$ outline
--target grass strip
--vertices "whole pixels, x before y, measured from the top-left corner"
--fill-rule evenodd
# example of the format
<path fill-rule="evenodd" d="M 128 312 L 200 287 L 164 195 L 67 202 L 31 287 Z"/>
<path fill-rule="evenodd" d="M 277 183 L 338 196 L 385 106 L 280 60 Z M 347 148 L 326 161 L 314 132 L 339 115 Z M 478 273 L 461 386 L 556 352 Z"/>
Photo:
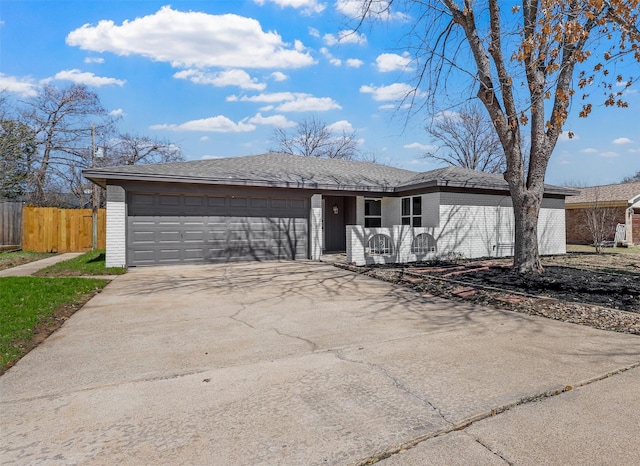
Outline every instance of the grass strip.
<path fill-rule="evenodd" d="M 0 368 L 2 372 L 12 365 L 34 346 L 33 341 L 36 333 L 45 334 L 40 341 L 59 326 L 84 303 L 107 284 L 108 280 L 80 278 L 11 277 L 0 277 Z"/>
<path fill-rule="evenodd" d="M 10 252 L 0 252 L 0 270 L 2 270 L 14 267 L 53 256 L 55 253 L 32 252 L 28 251 L 12 251 Z"/>
<path fill-rule="evenodd" d="M 37 272 L 35 275 L 40 276 L 87 276 L 110 275 L 115 275 L 124 274 L 126 270 L 120 267 L 105 267 L 105 250 L 97 250 L 88 252 L 79 256 L 50 266 Z"/>

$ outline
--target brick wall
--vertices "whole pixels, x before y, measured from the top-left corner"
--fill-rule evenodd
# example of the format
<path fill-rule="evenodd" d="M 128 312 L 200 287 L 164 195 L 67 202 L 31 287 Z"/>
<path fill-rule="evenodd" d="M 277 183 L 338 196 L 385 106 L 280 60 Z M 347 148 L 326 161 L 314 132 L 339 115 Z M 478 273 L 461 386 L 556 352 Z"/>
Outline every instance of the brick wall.
<path fill-rule="evenodd" d="M 567 209 L 565 214 L 566 218 L 566 242 L 570 244 L 593 244 L 593 238 L 587 226 L 585 214 L 585 209 Z M 615 219 L 611 224 L 606 238 L 613 240 L 615 236 L 616 225 L 619 223 L 625 224 L 625 207 L 616 208 Z M 634 233 L 634 242 L 636 237 Z"/>
<path fill-rule="evenodd" d="M 636 212 L 638 212 L 633 215 L 632 222 L 632 239 L 634 244 L 640 244 L 640 209 L 636 208 Z"/>

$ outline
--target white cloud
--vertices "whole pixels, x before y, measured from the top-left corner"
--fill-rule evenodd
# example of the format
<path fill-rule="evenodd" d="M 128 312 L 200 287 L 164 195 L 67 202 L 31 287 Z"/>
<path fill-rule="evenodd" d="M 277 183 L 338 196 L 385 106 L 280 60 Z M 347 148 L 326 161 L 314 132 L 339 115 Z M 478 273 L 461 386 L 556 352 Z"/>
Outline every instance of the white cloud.
<path fill-rule="evenodd" d="M 111 111 L 109 113 L 110 116 L 114 116 L 117 117 L 125 115 L 123 109 L 119 108 Z"/>
<path fill-rule="evenodd" d="M 311 27 L 309 27 L 308 31 L 310 36 L 318 38 L 320 37 L 320 32 L 318 29 Z"/>
<path fill-rule="evenodd" d="M 594 148 L 586 148 L 581 150 L 580 151 L 580 152 L 585 153 L 598 153 L 598 150 Z"/>
<path fill-rule="evenodd" d="M 261 113 L 257 113 L 256 115 L 248 120 L 249 123 L 260 125 L 268 125 L 273 126 L 279 128 L 287 128 L 296 126 L 296 123 L 289 120 L 283 115 L 274 115 L 266 117 L 263 117 Z"/>
<path fill-rule="evenodd" d="M 255 125 L 246 123 L 242 121 L 237 123 L 222 115 L 196 120 L 192 120 L 178 125 L 174 124 L 165 124 L 153 125 L 149 128 L 153 130 L 165 130 L 182 132 L 187 131 L 213 132 L 226 133 L 249 132 L 256 129 Z"/>
<path fill-rule="evenodd" d="M 379 72 L 389 72 L 399 70 L 407 70 L 411 61 L 407 52 L 402 55 L 386 53 L 379 55 L 376 60 L 376 66 Z"/>
<path fill-rule="evenodd" d="M 425 152 L 434 151 L 438 149 L 438 147 L 434 145 L 428 145 L 415 142 L 413 143 L 407 144 L 403 146 L 403 148 L 411 150 L 419 150 Z"/>
<path fill-rule="evenodd" d="M 628 152 L 633 153 L 640 153 L 640 148 L 632 148 L 628 149 Z"/>
<path fill-rule="evenodd" d="M 165 5 L 156 13 L 126 21 L 119 25 L 110 20 L 102 20 L 96 25 L 87 24 L 70 32 L 66 39 L 68 45 L 102 53 L 109 52 L 119 55 L 140 55 L 156 61 L 167 62 L 176 67 L 270 68 L 297 68 L 311 65 L 315 62 L 298 40 L 292 49 L 277 32 L 264 32 L 259 21 L 233 14 L 217 15 L 191 11 L 182 12 Z"/>
<path fill-rule="evenodd" d="M 341 60 L 334 57 L 329 51 L 326 47 L 321 47 L 320 51 L 323 56 L 328 59 L 329 63 L 335 66 L 341 66 L 342 62 Z"/>
<path fill-rule="evenodd" d="M 243 89 L 262 90 L 266 89 L 266 84 L 258 82 L 257 78 L 252 78 L 248 73 L 243 70 L 229 70 L 213 73 L 209 73 L 193 69 L 176 72 L 173 77 L 179 79 L 187 79 L 196 84 L 212 85 L 216 87 L 237 86 Z"/>
<path fill-rule="evenodd" d="M 221 156 L 209 155 L 203 155 L 201 158 L 201 160 L 211 160 L 223 158 Z M 202 141 L 202 138 L 201 139 Z"/>
<path fill-rule="evenodd" d="M 100 64 L 104 63 L 104 58 L 100 57 L 86 57 L 83 62 L 89 64 L 94 63 Z"/>
<path fill-rule="evenodd" d="M 276 107 L 276 110 L 284 112 L 297 112 L 320 111 L 327 111 L 335 109 L 341 109 L 342 107 L 330 97 L 316 97 L 305 94 L 297 94 L 295 100 L 284 103 Z"/>
<path fill-rule="evenodd" d="M 334 123 L 327 126 L 327 128 L 330 132 L 345 133 L 350 133 L 354 131 L 352 124 L 349 121 L 345 120 L 339 120 L 341 121 L 334 122 Z"/>
<path fill-rule="evenodd" d="M 612 143 L 617 145 L 621 145 L 633 143 L 634 142 L 630 139 L 626 137 L 621 137 L 613 140 Z"/>
<path fill-rule="evenodd" d="M 373 16 L 383 19 L 396 20 L 404 20 L 409 19 L 407 15 L 402 13 L 393 11 L 390 7 L 390 1 L 386 0 L 377 0 L 374 2 L 370 2 L 367 0 L 337 0 L 335 5 L 337 10 L 349 17 L 357 19 L 362 17 L 365 12 L 365 3 L 370 4 L 370 9 L 366 12 L 368 17 Z"/>
<path fill-rule="evenodd" d="M 324 42 L 326 45 L 333 46 L 339 43 L 342 44 L 352 44 L 363 45 L 367 43 L 367 40 L 365 35 L 353 30 L 342 30 L 337 33 L 337 35 L 331 34 L 325 34 L 323 37 Z"/>
<path fill-rule="evenodd" d="M 275 104 L 280 103 L 280 105 L 276 106 L 275 110 L 283 112 L 325 111 L 335 109 L 341 109 L 342 107 L 330 97 L 315 97 L 309 94 L 301 93 L 282 92 L 267 94 L 263 93 L 255 96 L 243 96 L 239 98 L 236 96 L 231 96 L 227 97 L 227 101 L 237 101 Z M 275 109 L 270 106 L 260 110 L 265 111 Z"/>
<path fill-rule="evenodd" d="M 611 151 L 609 152 L 602 152 L 599 154 L 601 157 L 608 158 L 614 158 L 619 156 L 618 153 Z"/>
<path fill-rule="evenodd" d="M 402 83 L 395 83 L 387 86 L 368 86 L 364 85 L 360 87 L 360 92 L 372 94 L 374 101 L 399 101 L 405 98 L 410 94 L 417 91 L 413 87 L 408 84 Z"/>
<path fill-rule="evenodd" d="M 77 69 L 73 69 L 69 70 L 64 70 L 57 73 L 53 78 L 42 81 L 47 82 L 51 80 L 69 81 L 80 84 L 97 87 L 113 85 L 123 86 L 126 81 L 113 78 L 103 77 L 97 76 L 93 73 L 89 72 L 82 72 Z"/>
<path fill-rule="evenodd" d="M 209 136 L 205 136 L 207 135 L 200 137 L 199 140 L 205 142 L 203 141 L 208 141 L 210 139 Z"/>
<path fill-rule="evenodd" d="M 21 80 L 13 76 L 8 76 L 0 72 L 0 91 L 5 91 L 17 94 L 22 97 L 32 97 L 37 95 L 37 85 L 27 78 Z"/>
<path fill-rule="evenodd" d="M 280 92 L 278 93 L 262 93 L 258 95 L 252 96 L 243 96 L 239 98 L 236 96 L 231 96 L 227 97 L 227 101 L 257 102 L 262 103 L 275 103 L 279 102 L 295 100 L 297 94 L 289 92 Z"/>
<path fill-rule="evenodd" d="M 285 74 L 281 72 L 277 71 L 272 73 L 271 73 L 270 77 L 275 81 L 280 82 L 287 80 L 289 77 Z"/>
<path fill-rule="evenodd" d="M 282 8 L 288 7 L 297 8 L 301 9 L 304 14 L 308 14 L 321 13 L 326 8 L 326 4 L 318 3 L 317 0 L 254 0 L 255 3 L 262 6 L 267 2 L 273 3 Z"/>
<path fill-rule="evenodd" d="M 352 59 L 354 58 L 350 59 L 347 59 L 346 62 L 345 61 L 347 67 L 356 68 L 360 68 L 364 63 L 362 60 L 358 59 Z"/>

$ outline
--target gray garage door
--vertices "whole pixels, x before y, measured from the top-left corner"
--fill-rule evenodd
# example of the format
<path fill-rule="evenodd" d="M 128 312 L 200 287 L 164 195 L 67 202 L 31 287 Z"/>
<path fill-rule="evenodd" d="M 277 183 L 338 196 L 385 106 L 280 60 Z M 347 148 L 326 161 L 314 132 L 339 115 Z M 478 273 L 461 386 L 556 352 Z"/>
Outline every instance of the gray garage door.
<path fill-rule="evenodd" d="M 218 262 L 279 259 L 302 259 L 308 257 L 307 250 L 309 200 L 305 198 L 221 196 L 202 195 L 144 193 L 128 192 L 127 256 L 128 266 L 167 264 Z"/>

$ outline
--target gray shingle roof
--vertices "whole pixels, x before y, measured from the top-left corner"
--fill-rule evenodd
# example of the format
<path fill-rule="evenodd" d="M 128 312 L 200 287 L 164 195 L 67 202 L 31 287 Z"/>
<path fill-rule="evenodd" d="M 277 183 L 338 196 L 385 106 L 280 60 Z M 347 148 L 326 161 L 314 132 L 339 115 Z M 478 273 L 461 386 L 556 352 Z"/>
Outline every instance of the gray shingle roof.
<path fill-rule="evenodd" d="M 378 191 L 384 192 L 393 191 L 394 187 L 415 174 L 414 172 L 367 162 L 316 158 L 282 154 L 266 154 L 258 155 L 171 163 L 102 168 L 83 171 L 86 177 L 93 180 L 108 179 L 118 179 L 191 182 L 237 185 L 291 187 L 297 188 Z"/>
<path fill-rule="evenodd" d="M 367 162 L 317 158 L 282 154 L 265 154 L 260 155 L 157 164 L 112 167 L 84 170 L 84 176 L 103 185 L 106 180 L 130 180 L 178 182 L 236 185 L 375 192 L 398 192 L 425 187 L 448 187 L 508 191 L 508 185 L 501 175 L 490 174 L 457 167 L 449 167 L 422 173 Z M 566 194 L 561 188 L 547 186 L 547 192 Z"/>
<path fill-rule="evenodd" d="M 502 175 L 493 174 L 457 167 L 447 167 L 417 174 L 397 187 L 402 188 L 420 186 L 440 186 L 473 188 L 507 190 L 509 189 L 508 184 L 504 179 Z"/>
<path fill-rule="evenodd" d="M 570 196 L 566 198 L 566 204 L 575 204 L 601 202 L 612 203 L 620 203 L 624 204 L 636 202 L 640 197 L 640 182 L 634 182 L 630 183 L 626 183 L 580 188 L 580 194 L 575 196 Z"/>

